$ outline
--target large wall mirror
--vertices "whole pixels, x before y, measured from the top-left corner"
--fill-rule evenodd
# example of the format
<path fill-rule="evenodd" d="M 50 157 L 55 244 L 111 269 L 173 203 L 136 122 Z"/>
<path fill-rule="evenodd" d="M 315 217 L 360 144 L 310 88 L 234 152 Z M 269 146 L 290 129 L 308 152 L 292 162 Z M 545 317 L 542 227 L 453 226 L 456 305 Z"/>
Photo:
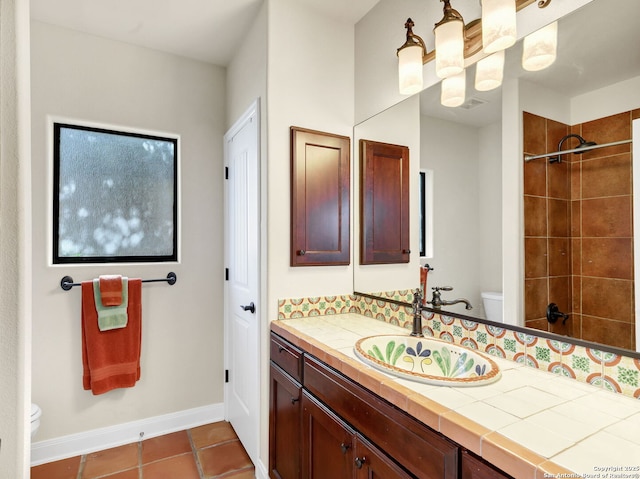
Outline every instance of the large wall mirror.
<path fill-rule="evenodd" d="M 475 91 L 473 86 L 474 66 L 467 69 L 467 101 L 463 107 L 449 108 L 440 106 L 440 85 L 435 85 L 357 125 L 353 137 L 369 136 L 375 131 L 386 131 L 385 141 L 414 144 L 411 158 L 418 191 L 419 170 L 429 170 L 433 177 L 433 256 L 419 259 L 416 253 L 405 269 L 385 270 L 383 265 L 354 267 L 354 290 L 367 293 L 417 288 L 419 281 L 418 263 L 429 263 L 433 268 L 428 277 L 428 298 L 434 286 L 451 286 L 454 290 L 441 293 L 444 300 L 467 299 L 474 307 L 467 311 L 464 304 L 443 307 L 442 311 L 486 319 L 481 292 L 504 292 L 505 302 L 505 323 L 524 326 L 524 285 L 523 150 L 522 116 L 525 111 L 570 125 L 580 124 L 615 114 L 640 108 L 640 45 L 640 2 L 633 0 L 608 1 L 594 0 L 559 20 L 558 58 L 551 67 L 541 72 L 525 72 L 520 65 L 522 50 L 519 44 L 506 51 L 505 85 L 488 93 Z M 412 194 L 415 241 L 411 251 L 418 251 L 418 193 Z M 583 339 L 604 344 L 609 341 L 595 332 Z M 552 332 L 581 338 L 570 331 L 548 328 Z M 639 341 L 635 340 L 628 349 L 637 349 Z M 632 252 L 626 260 L 633 265 L 634 259 Z M 635 322 L 631 327 L 637 333 L 640 329 Z M 518 185 L 514 194 L 509 185 Z M 505 210 L 513 210 L 513 214 L 504 214 Z M 637 146 L 635 158 L 640 158 Z M 608 298 L 593 298 L 594 302 Z"/>

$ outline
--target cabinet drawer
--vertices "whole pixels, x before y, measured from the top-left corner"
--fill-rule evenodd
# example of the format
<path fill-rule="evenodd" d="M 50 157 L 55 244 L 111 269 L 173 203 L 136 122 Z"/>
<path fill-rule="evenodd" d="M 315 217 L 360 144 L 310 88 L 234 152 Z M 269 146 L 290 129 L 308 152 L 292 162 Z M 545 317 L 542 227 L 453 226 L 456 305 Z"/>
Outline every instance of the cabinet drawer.
<path fill-rule="evenodd" d="M 281 337 L 271 332 L 270 353 L 271 360 L 279 366 L 296 380 L 302 383 L 302 351 Z"/>
<path fill-rule="evenodd" d="M 313 357 L 304 355 L 304 387 L 377 446 L 419 479 L 456 479 L 458 474 L 458 446 L 439 434 L 364 388 L 341 375 Z"/>

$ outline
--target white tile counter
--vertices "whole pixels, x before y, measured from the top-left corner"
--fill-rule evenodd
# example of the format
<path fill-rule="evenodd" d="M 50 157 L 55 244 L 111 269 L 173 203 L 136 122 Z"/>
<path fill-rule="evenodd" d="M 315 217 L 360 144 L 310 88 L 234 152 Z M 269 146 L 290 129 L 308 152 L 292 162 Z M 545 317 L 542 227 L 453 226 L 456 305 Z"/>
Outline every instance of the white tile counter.
<path fill-rule="evenodd" d="M 272 330 L 335 368 L 372 391 L 516 478 L 567 477 L 640 478 L 640 401 L 606 391 L 561 376 L 527 367 L 518 363 L 492 357 L 501 368 L 502 378 L 495 383 L 473 387 L 434 386 L 394 377 L 371 367 L 358 360 L 352 348 L 361 337 L 386 334 L 410 334 L 406 329 L 356 314 L 335 315 L 282 320 L 271 322 Z"/>

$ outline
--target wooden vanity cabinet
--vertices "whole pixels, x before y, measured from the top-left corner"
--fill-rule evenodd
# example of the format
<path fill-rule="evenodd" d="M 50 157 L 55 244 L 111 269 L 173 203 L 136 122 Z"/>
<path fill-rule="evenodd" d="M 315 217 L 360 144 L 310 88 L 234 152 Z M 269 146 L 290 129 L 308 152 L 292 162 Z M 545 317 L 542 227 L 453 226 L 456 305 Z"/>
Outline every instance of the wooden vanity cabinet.
<path fill-rule="evenodd" d="M 273 332 L 271 336 L 270 395 L 270 433 L 269 478 L 277 479 L 513 479 L 486 462 L 348 378 L 321 361 L 297 348 Z"/>
<path fill-rule="evenodd" d="M 304 390 L 302 398 L 303 422 L 303 456 L 302 469 L 304 478 L 315 479 L 329 478 L 334 479 L 410 479 L 414 477 L 402 469 L 389 457 L 352 428 L 329 409 Z"/>
<path fill-rule="evenodd" d="M 271 479 L 301 479 L 301 437 L 302 356 L 302 352 L 289 343 L 272 334 L 271 339 L 270 388 L 270 401 L 269 432 L 270 440 L 269 463 L 269 474 Z"/>
<path fill-rule="evenodd" d="M 485 461 L 473 455 L 469 452 L 465 450 L 461 450 L 461 472 L 460 479 L 513 479 L 512 476 L 507 475 L 492 466 Z"/>
<path fill-rule="evenodd" d="M 361 434 L 419 479 L 456 479 L 458 475 L 458 446 L 438 433 L 429 428 L 361 386 L 348 379 L 314 357 L 304 355 L 304 388 L 329 407 Z"/>
<path fill-rule="evenodd" d="M 302 463 L 303 475 L 304 479 L 353 479 L 353 458 L 355 431 L 323 405 L 313 398 L 305 391 L 302 396 L 303 435 L 302 454 L 303 459 Z"/>

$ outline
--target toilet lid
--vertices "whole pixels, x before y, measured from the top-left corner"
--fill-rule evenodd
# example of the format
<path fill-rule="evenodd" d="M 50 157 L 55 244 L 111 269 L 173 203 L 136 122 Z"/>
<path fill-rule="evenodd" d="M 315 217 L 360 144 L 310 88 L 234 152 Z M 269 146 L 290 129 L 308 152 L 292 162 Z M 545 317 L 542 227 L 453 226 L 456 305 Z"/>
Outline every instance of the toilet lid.
<path fill-rule="evenodd" d="M 36 418 L 40 416 L 41 414 L 41 410 L 36 404 L 32 404 L 31 407 L 31 418 Z"/>

